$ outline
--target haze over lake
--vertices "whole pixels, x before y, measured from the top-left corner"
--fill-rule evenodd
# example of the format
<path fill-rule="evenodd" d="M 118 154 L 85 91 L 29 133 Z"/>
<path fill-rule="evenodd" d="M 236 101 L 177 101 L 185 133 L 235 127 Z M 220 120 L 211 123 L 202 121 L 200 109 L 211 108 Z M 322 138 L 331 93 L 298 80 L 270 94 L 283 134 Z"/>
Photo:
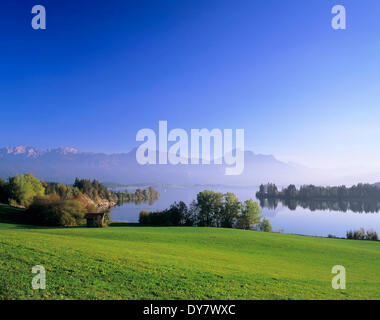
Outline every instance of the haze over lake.
<path fill-rule="evenodd" d="M 290 233 L 317 236 L 328 236 L 329 234 L 345 238 L 347 230 L 360 228 L 371 229 L 380 232 L 380 212 L 354 212 L 350 210 L 344 211 L 328 209 L 326 210 L 312 210 L 298 206 L 293 210 L 279 202 L 275 209 L 262 205 L 262 215 L 270 220 L 273 227 L 273 231 L 280 231 L 286 233 Z M 111 219 L 115 221 L 132 222 L 138 222 L 139 214 L 141 210 L 153 211 L 166 209 L 174 202 L 182 201 L 189 205 L 196 197 L 197 193 L 207 189 L 222 193 L 231 192 L 235 193 L 240 200 L 244 201 L 249 199 L 253 199 L 258 202 L 255 196 L 258 188 L 254 187 L 232 187 L 201 186 L 197 187 L 174 187 L 166 188 L 154 187 L 160 194 L 159 199 L 152 204 L 146 203 L 137 204 L 133 203 L 126 203 L 112 209 Z"/>

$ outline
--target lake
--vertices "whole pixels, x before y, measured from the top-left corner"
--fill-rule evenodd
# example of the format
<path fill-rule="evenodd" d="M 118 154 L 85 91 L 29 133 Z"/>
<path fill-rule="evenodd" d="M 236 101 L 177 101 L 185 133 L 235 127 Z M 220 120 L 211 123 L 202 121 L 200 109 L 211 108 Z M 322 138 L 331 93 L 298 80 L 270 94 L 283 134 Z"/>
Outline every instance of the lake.
<path fill-rule="evenodd" d="M 316 205 L 314 201 L 311 205 L 300 204 L 294 205 L 286 205 L 279 201 L 276 207 L 273 204 L 261 203 L 262 215 L 270 220 L 274 231 L 280 231 L 286 233 L 319 236 L 328 236 L 329 234 L 341 237 L 346 237 L 346 230 L 363 228 L 368 229 L 373 229 L 380 234 L 380 215 L 378 205 L 355 204 L 355 207 L 351 205 L 352 210 L 345 208 L 345 212 L 341 210 L 342 206 L 331 204 L 322 203 Z M 111 214 L 112 220 L 126 222 L 138 222 L 139 214 L 141 210 L 153 211 L 166 209 L 176 201 L 183 201 L 189 205 L 196 197 L 197 193 L 206 189 L 224 193 L 229 192 L 234 192 L 241 201 L 252 199 L 259 202 L 254 195 L 258 189 L 254 187 L 249 188 L 241 187 L 219 187 L 211 186 L 209 187 L 201 187 L 155 188 L 160 194 L 160 198 L 152 204 L 144 203 L 139 204 L 131 203 L 127 203 L 113 208 Z"/>

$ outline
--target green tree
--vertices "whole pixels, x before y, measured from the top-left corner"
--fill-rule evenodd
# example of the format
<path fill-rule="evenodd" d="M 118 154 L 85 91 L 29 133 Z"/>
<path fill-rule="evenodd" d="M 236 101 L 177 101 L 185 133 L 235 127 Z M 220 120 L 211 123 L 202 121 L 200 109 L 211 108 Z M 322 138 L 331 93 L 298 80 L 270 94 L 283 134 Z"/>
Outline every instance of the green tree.
<path fill-rule="evenodd" d="M 236 227 L 240 229 L 244 229 L 248 230 L 253 228 L 253 226 L 260 223 L 262 217 L 260 216 L 261 210 L 259 204 L 250 199 L 251 200 L 246 200 L 241 206 L 241 212 L 237 220 Z"/>
<path fill-rule="evenodd" d="M 23 174 L 25 175 L 11 177 L 9 178 L 8 189 L 9 196 L 11 204 L 17 204 L 22 206 L 27 207 L 32 203 L 34 197 L 39 196 L 44 196 L 45 189 L 41 181 L 34 177 L 33 174 Z"/>
<path fill-rule="evenodd" d="M 268 220 L 264 218 L 260 224 L 259 225 L 259 230 L 265 232 L 270 232 L 272 231 L 272 227 L 269 220 Z"/>
<path fill-rule="evenodd" d="M 232 228 L 233 224 L 239 215 L 241 203 L 240 202 L 234 193 L 227 192 L 224 196 L 223 206 L 223 210 L 221 212 L 220 223 L 221 221 L 221 226 L 225 228 Z"/>
<path fill-rule="evenodd" d="M 170 206 L 170 207 L 167 213 L 170 225 L 177 226 L 186 224 L 185 223 L 185 219 L 187 215 L 187 211 L 188 211 L 186 204 L 182 201 L 178 202 L 176 202 Z"/>
<path fill-rule="evenodd" d="M 198 221 L 199 213 L 199 208 L 196 200 L 193 200 L 190 205 L 185 216 L 185 220 L 184 224 L 187 226 L 195 226 L 199 225 Z"/>
<path fill-rule="evenodd" d="M 289 187 L 285 189 L 285 197 L 288 198 L 296 198 L 297 196 L 297 190 L 295 185 L 292 184 L 288 186 Z"/>
<path fill-rule="evenodd" d="M 197 194 L 197 203 L 198 213 L 197 222 L 199 226 L 220 226 L 220 216 L 223 209 L 223 195 L 224 194 L 208 190 L 203 191 Z"/>

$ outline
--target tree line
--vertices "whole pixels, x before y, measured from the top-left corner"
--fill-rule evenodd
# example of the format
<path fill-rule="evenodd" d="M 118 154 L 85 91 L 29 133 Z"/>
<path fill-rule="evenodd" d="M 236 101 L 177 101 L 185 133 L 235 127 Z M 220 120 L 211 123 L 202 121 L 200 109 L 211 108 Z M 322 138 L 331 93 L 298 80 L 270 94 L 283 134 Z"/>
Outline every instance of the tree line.
<path fill-rule="evenodd" d="M 235 194 L 231 193 L 224 194 L 208 190 L 197 193 L 197 198 L 191 203 L 189 207 L 182 201 L 173 203 L 168 210 L 150 212 L 148 211 L 141 211 L 139 217 L 139 223 L 146 225 L 185 226 L 214 227 L 234 228 L 245 229 L 251 229 L 256 228 L 265 231 L 271 231 L 271 227 L 269 221 L 260 216 L 261 211 L 258 203 L 250 199 L 243 202 L 238 199 Z"/>
<path fill-rule="evenodd" d="M 123 192 L 116 192 L 111 190 L 96 180 L 91 181 L 87 179 L 82 179 L 76 178 L 73 185 L 67 185 L 58 183 L 42 181 L 36 178 L 32 173 L 20 175 L 9 177 L 8 182 L 0 178 L 0 202 L 8 204 L 15 207 L 26 208 L 25 214 L 23 216 L 24 222 L 39 225 L 47 225 L 68 226 L 77 225 L 83 223 L 84 215 L 89 212 L 94 213 L 99 211 L 100 204 L 102 204 L 102 211 L 107 210 L 106 221 L 109 221 L 109 207 L 128 201 L 158 199 L 159 193 L 151 187 L 145 190 L 138 189 L 135 193 Z"/>
<path fill-rule="evenodd" d="M 374 185 L 368 184 L 359 184 L 349 187 L 343 186 L 322 186 L 306 185 L 300 186 L 298 190 L 295 185 L 292 184 L 287 187 L 280 190 L 278 188 L 275 184 L 270 183 L 265 185 L 261 184 L 255 196 L 259 199 L 275 199 L 273 198 L 282 199 L 309 200 L 313 200 L 348 199 L 364 200 L 365 199 L 380 200 L 380 188 Z"/>
<path fill-rule="evenodd" d="M 157 200 L 159 197 L 159 193 L 151 186 L 146 189 L 137 188 L 134 193 L 128 192 L 128 190 L 122 191 L 114 191 L 108 188 L 104 185 L 95 180 L 82 179 L 76 178 L 73 187 L 77 189 L 88 196 L 92 199 L 105 199 L 109 201 L 120 205 L 125 202 L 140 202 L 144 201 Z"/>
<path fill-rule="evenodd" d="M 158 191 L 157 191 L 151 186 L 146 189 L 137 188 L 135 192 L 133 193 L 126 190 L 122 192 L 118 191 L 113 191 L 113 193 L 117 198 L 117 204 L 121 204 L 125 202 L 133 202 L 138 203 L 147 202 L 151 204 L 158 199 L 160 195 Z"/>

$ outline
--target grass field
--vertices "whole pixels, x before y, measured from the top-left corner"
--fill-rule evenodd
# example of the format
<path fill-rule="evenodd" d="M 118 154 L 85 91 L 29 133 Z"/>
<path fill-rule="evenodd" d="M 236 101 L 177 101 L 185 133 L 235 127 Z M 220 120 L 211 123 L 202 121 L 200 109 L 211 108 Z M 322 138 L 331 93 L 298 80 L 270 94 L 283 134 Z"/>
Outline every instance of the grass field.
<path fill-rule="evenodd" d="M 90 229 L 82 227 L 68 228 L 43 228 L 4 222 L 7 214 L 17 214 L 18 210 L 0 204 L 0 259 L 0 299 L 380 299 L 380 242 L 317 238 L 292 235 L 226 229 L 179 227 L 143 227 L 119 224 L 104 229 Z M 334 290 L 331 286 L 331 268 L 335 265 L 345 265 L 347 276 L 347 290 Z M 34 265 L 43 265 L 46 270 L 46 290 L 33 291 L 31 287 L 32 274 L 31 270 Z"/>

